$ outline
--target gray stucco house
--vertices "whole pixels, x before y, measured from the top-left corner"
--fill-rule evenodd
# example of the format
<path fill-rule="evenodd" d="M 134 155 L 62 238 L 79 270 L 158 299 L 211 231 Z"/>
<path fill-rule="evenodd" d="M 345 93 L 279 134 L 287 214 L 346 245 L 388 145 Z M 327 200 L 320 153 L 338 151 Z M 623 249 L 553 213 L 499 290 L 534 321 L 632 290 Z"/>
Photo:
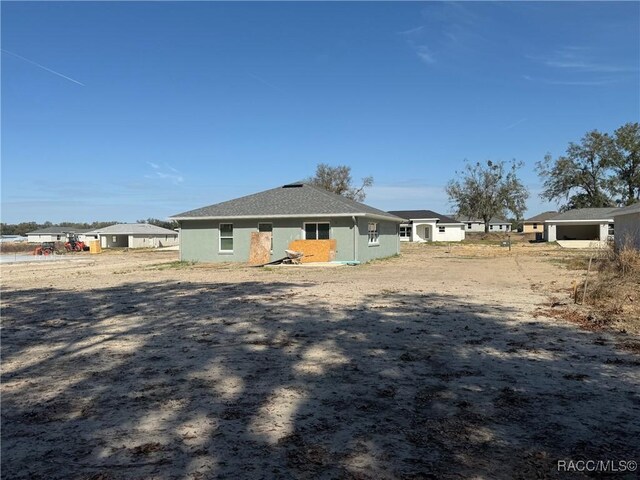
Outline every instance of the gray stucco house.
<path fill-rule="evenodd" d="M 362 262 L 398 254 L 400 250 L 399 226 L 403 219 L 388 213 L 303 182 L 297 182 L 236 199 L 178 214 L 171 217 L 180 223 L 180 259 L 184 261 L 217 262 L 248 262 L 251 232 L 272 232 L 272 260 L 282 258 L 290 242 L 294 240 L 306 240 L 336 239 L 336 261 L 358 261 Z"/>

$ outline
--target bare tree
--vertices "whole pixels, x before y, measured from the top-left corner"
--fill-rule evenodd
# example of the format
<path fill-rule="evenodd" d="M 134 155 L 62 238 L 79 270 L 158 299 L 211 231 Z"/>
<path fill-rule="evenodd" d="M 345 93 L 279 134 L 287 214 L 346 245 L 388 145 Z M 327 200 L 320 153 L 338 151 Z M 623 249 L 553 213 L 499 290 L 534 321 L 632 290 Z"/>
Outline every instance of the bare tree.
<path fill-rule="evenodd" d="M 367 197 L 364 189 L 373 185 L 373 177 L 369 176 L 362 179 L 362 183 L 359 188 L 353 185 L 351 174 L 351 167 L 342 165 L 333 167 L 327 164 L 322 163 L 317 166 L 315 175 L 308 180 L 311 184 L 315 185 L 342 196 L 361 202 Z"/>
<path fill-rule="evenodd" d="M 451 180 L 446 187 L 447 194 L 458 215 L 482 219 L 485 224 L 485 232 L 488 232 L 490 219 L 495 216 L 505 217 L 509 211 L 515 216 L 516 220 L 520 220 L 526 208 L 526 201 L 529 195 L 528 191 L 517 177 L 517 169 L 523 166 L 522 162 L 511 162 L 511 167 L 507 169 L 504 161 L 495 163 L 490 160 L 485 165 L 480 163 L 472 164 L 466 163 L 463 171 L 455 173 L 462 178 L 458 180 Z"/>

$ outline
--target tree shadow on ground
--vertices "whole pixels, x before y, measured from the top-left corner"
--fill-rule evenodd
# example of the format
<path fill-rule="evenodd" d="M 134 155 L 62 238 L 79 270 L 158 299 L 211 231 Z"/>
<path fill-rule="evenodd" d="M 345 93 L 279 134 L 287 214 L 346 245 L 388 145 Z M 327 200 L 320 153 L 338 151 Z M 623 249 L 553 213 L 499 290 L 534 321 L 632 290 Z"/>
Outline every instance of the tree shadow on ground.
<path fill-rule="evenodd" d="M 351 306 L 336 305 L 308 289 L 309 282 L 253 282 L 231 283 L 145 283 L 75 292 L 58 289 L 15 290 L 3 292 L 2 465 L 3 478 L 455 478 L 475 476 L 495 478 L 543 478 L 557 476 L 557 459 L 639 459 L 640 411 L 637 357 L 615 350 L 596 334 L 531 318 L 505 307 L 475 304 L 456 296 L 388 293 L 362 297 Z"/>

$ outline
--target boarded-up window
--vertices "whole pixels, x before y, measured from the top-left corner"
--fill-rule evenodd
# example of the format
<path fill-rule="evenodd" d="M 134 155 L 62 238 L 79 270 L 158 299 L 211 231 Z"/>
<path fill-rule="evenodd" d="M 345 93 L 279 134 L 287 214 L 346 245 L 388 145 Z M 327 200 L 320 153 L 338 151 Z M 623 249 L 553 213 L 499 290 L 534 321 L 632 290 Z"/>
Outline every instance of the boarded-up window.
<path fill-rule="evenodd" d="M 271 223 L 258 223 L 258 231 L 261 232 L 267 232 L 272 234 L 271 237 L 271 251 L 273 251 L 273 227 Z"/>

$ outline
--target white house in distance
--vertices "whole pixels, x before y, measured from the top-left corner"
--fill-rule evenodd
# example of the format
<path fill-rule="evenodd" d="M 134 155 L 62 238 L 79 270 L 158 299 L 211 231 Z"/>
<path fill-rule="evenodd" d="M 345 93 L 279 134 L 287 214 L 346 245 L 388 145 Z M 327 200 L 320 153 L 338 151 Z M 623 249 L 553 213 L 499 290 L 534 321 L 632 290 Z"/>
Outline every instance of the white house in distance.
<path fill-rule="evenodd" d="M 407 220 L 400 225 L 400 241 L 421 242 L 431 242 L 438 241 L 447 242 L 464 240 L 465 236 L 465 232 L 464 225 L 454 219 L 430 210 L 407 210 L 403 211 L 390 211 L 389 213 Z"/>
<path fill-rule="evenodd" d="M 462 223 L 464 225 L 464 229 L 468 232 L 475 233 L 485 233 L 485 222 L 481 219 L 469 217 L 457 217 L 457 221 Z M 507 232 L 511 231 L 511 224 L 509 221 L 495 217 L 492 217 L 489 222 L 489 232 Z"/>
<path fill-rule="evenodd" d="M 584 208 L 570 210 L 559 214 L 545 221 L 545 240 L 550 242 L 559 241 L 573 241 L 578 240 L 583 241 L 602 242 L 606 242 L 609 237 L 614 235 L 614 213 L 622 209 L 614 208 Z"/>
<path fill-rule="evenodd" d="M 164 247 L 178 245 L 178 232 L 149 224 L 141 223 L 134 223 L 130 224 L 117 224 L 86 232 L 80 236 L 80 240 L 88 242 L 99 240 L 102 248 L 122 247 L 135 248 L 151 248 Z"/>
<path fill-rule="evenodd" d="M 26 233 L 27 241 L 31 243 L 54 242 L 58 241 L 65 242 L 68 240 L 68 234 L 72 233 L 79 234 L 85 231 L 67 227 L 53 226 Z"/>
<path fill-rule="evenodd" d="M 628 247 L 633 247 L 640 251 L 640 203 L 637 203 L 620 209 L 616 209 L 613 214 L 615 225 L 615 242 L 617 248 Z"/>

